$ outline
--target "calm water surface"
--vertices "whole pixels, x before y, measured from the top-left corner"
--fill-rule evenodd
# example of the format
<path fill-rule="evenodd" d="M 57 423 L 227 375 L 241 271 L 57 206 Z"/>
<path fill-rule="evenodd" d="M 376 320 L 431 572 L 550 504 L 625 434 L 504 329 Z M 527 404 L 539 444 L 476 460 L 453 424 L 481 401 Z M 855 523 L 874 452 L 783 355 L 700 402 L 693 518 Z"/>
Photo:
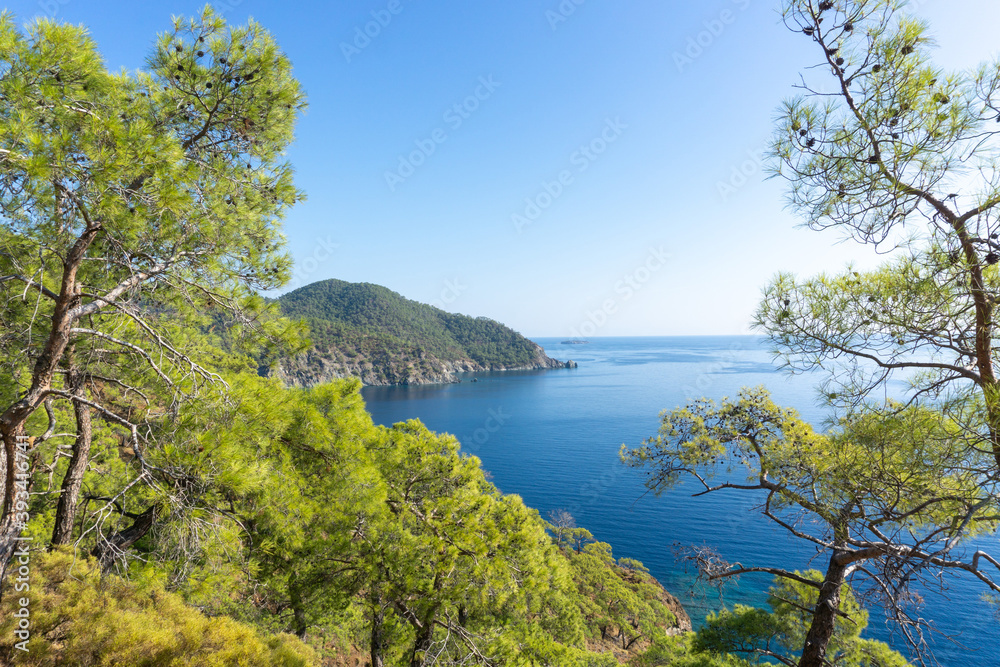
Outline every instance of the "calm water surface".
<path fill-rule="evenodd" d="M 717 594 L 694 586 L 694 574 L 674 558 L 674 544 L 708 544 L 730 561 L 795 569 L 825 569 L 827 561 L 806 545 L 752 511 L 755 500 L 744 492 L 719 493 L 693 499 L 694 486 L 684 485 L 660 497 L 645 493 L 641 472 L 623 467 L 617 459 L 621 444 L 636 445 L 657 431 L 659 413 L 702 396 L 717 398 L 735 395 L 742 386 L 766 385 L 778 404 L 795 407 L 809 421 L 820 427 L 827 414 L 815 398 L 819 376 L 779 374 L 762 342 L 753 337 L 673 337 L 665 338 L 596 338 L 586 345 L 561 345 L 559 339 L 536 339 L 553 358 L 577 360 L 580 368 L 552 371 L 475 374 L 459 384 L 409 387 L 367 387 L 362 392 L 375 421 L 385 425 L 417 417 L 433 430 L 458 436 L 466 452 L 477 455 L 500 490 L 519 495 L 546 518 L 551 510 L 566 509 L 598 539 L 612 544 L 616 556 L 640 559 L 666 587 L 681 598 L 696 624 L 722 605 Z M 933 647 L 943 666 L 1000 665 L 1000 631 L 991 607 L 981 600 L 982 588 L 963 578 L 950 582 L 949 600 L 931 594 L 923 611 L 944 632 L 961 635 L 965 648 L 938 639 Z M 771 582 L 767 575 L 747 575 L 725 590 L 725 602 L 765 606 L 764 592 Z M 868 636 L 886 641 L 905 652 L 902 642 L 873 612 Z"/>

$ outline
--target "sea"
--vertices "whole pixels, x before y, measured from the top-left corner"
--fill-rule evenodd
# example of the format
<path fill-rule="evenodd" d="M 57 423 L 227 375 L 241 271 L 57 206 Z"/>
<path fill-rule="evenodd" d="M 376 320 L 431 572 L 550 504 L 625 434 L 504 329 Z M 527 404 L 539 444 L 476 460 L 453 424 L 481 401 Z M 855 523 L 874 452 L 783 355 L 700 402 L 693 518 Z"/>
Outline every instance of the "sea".
<path fill-rule="evenodd" d="M 644 471 L 628 468 L 618 461 L 621 445 L 635 446 L 657 433 L 659 414 L 699 398 L 735 397 L 741 387 L 766 386 L 777 404 L 792 407 L 817 428 L 823 428 L 830 415 L 818 397 L 819 373 L 790 374 L 778 368 L 764 339 L 752 336 L 591 338 L 586 344 L 567 345 L 557 338 L 534 338 L 552 358 L 577 361 L 576 369 L 465 374 L 457 384 L 363 388 L 362 393 L 375 422 L 386 425 L 417 418 L 434 431 L 456 435 L 465 453 L 478 457 L 494 484 L 505 493 L 518 495 L 546 519 L 552 511 L 566 510 L 599 540 L 611 544 L 615 556 L 639 559 L 667 589 L 681 600 L 697 628 L 710 612 L 737 604 L 765 607 L 770 575 L 746 574 L 721 589 L 698 582 L 694 568 L 682 556 L 688 546 L 711 546 L 727 561 L 744 565 L 825 570 L 828 557 L 765 518 L 757 511 L 760 495 L 729 490 L 695 498 L 699 488 L 688 482 L 658 496 L 646 490 Z M 934 623 L 935 632 L 928 635 L 934 657 L 943 667 L 1000 666 L 1000 615 L 984 598 L 985 588 L 970 576 L 945 578 L 946 592 L 925 591 L 920 615 Z M 866 637 L 885 641 L 904 654 L 909 651 L 900 633 L 873 608 Z M 988 538 L 983 545 L 1000 553 L 1000 538 Z M 889 386 L 888 393 L 903 389 Z"/>

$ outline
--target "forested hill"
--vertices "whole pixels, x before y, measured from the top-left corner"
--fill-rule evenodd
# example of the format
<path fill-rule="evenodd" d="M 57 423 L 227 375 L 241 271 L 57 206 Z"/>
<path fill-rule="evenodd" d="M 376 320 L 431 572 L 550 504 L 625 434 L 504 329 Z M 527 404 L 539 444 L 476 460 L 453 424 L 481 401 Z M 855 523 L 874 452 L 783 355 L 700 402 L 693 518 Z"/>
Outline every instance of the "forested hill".
<path fill-rule="evenodd" d="M 333 279 L 310 284 L 280 297 L 279 303 L 285 316 L 306 319 L 311 331 L 312 347 L 305 353 L 271 362 L 265 372 L 282 377 L 289 385 L 308 386 L 342 377 L 354 376 L 371 385 L 454 382 L 456 373 L 472 371 L 559 368 L 576 365 L 546 357 L 541 347 L 504 325 L 488 318 L 453 314 L 406 298 L 384 287 L 366 283 L 350 283 Z"/>

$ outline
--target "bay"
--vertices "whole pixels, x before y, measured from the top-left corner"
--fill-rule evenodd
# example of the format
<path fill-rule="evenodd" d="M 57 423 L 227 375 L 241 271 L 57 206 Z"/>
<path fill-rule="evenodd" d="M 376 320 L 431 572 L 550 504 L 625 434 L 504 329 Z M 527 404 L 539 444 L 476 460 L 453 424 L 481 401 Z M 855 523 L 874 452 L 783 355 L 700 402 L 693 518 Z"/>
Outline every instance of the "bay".
<path fill-rule="evenodd" d="M 578 361 L 577 369 L 469 374 L 460 384 L 363 388 L 363 396 L 375 422 L 385 425 L 416 418 L 433 430 L 458 436 L 464 452 L 479 457 L 493 482 L 504 492 L 518 495 L 545 517 L 553 510 L 566 509 L 599 540 L 611 543 L 616 556 L 640 559 L 665 587 L 680 598 L 697 626 L 723 603 L 716 590 L 696 585 L 694 573 L 676 558 L 674 545 L 710 545 L 732 562 L 800 569 L 825 569 L 827 558 L 754 512 L 755 498 L 737 491 L 695 498 L 696 488 L 686 484 L 658 497 L 646 492 L 641 471 L 628 469 L 618 461 L 621 444 L 635 446 L 657 431 L 659 413 L 703 396 L 718 399 L 735 395 L 741 387 L 766 385 L 777 404 L 795 407 L 806 420 L 821 428 L 827 415 L 817 398 L 818 375 L 779 373 L 762 339 L 750 336 L 714 337 L 594 338 L 586 345 L 562 345 L 560 339 L 535 338 L 551 357 Z M 941 665 L 1000 665 L 1000 631 L 993 608 L 981 599 L 983 588 L 968 577 L 949 578 L 947 596 L 929 592 L 921 615 L 933 620 L 940 632 L 958 637 L 962 646 L 938 637 L 931 646 Z M 769 575 L 745 575 L 724 590 L 724 603 L 764 606 Z M 873 610 L 867 636 L 885 641 L 906 653 L 902 638 Z"/>

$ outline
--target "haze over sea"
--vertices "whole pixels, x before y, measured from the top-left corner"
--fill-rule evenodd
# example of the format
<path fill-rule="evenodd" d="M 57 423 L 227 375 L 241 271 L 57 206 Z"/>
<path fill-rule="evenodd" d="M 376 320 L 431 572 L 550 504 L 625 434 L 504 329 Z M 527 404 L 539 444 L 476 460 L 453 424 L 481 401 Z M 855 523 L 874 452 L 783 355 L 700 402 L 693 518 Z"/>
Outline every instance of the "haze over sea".
<path fill-rule="evenodd" d="M 613 546 L 615 556 L 640 559 L 665 587 L 680 598 L 698 627 L 708 612 L 722 606 L 716 591 L 695 586 L 695 573 L 674 558 L 673 544 L 705 544 L 715 547 L 727 560 L 797 569 L 826 569 L 826 558 L 753 511 L 755 499 L 735 490 L 693 499 L 694 485 L 687 484 L 659 497 L 645 493 L 642 472 L 626 468 L 617 459 L 621 444 L 636 445 L 658 430 L 658 413 L 703 396 L 717 399 L 735 395 L 742 386 L 766 385 L 778 404 L 794 407 L 818 429 L 828 414 L 817 398 L 818 374 L 789 375 L 778 371 L 764 342 L 754 336 L 713 337 L 593 338 L 587 345 L 562 345 L 561 339 L 536 338 L 550 357 L 577 360 L 580 368 L 568 370 L 474 374 L 453 385 L 367 387 L 362 392 L 375 421 L 385 425 L 417 417 L 431 429 L 458 436 L 465 452 L 479 456 L 493 481 L 503 492 L 517 494 L 545 517 L 554 509 L 570 510 L 579 525 Z M 944 666 L 1000 665 L 1000 658 L 987 648 L 1000 645 L 1000 629 L 993 609 L 980 598 L 984 589 L 968 577 L 948 579 L 948 598 L 929 592 L 921 615 L 934 621 L 940 631 L 959 636 L 962 647 L 938 637 L 933 643 L 934 654 Z M 725 602 L 764 606 L 770 575 L 744 575 L 737 585 L 725 588 Z M 867 636 L 886 641 L 906 654 L 904 642 L 873 609 Z"/>

